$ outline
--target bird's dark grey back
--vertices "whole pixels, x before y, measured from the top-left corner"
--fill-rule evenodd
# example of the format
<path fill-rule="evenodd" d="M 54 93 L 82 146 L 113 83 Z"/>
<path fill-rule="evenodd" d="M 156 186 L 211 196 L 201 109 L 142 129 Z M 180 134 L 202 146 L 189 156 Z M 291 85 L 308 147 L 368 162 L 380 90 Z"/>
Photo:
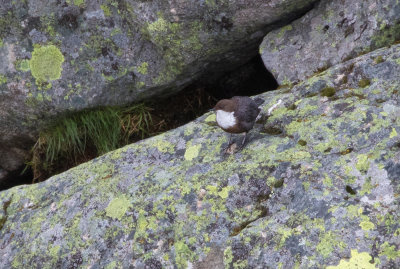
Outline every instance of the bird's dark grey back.
<path fill-rule="evenodd" d="M 243 129 L 247 130 L 248 131 L 253 128 L 254 124 L 255 121 L 260 111 L 256 102 L 251 99 L 251 98 L 244 96 L 236 96 L 231 99 L 237 100 L 238 104 L 237 110 L 235 113 L 235 117 L 237 117 Z"/>

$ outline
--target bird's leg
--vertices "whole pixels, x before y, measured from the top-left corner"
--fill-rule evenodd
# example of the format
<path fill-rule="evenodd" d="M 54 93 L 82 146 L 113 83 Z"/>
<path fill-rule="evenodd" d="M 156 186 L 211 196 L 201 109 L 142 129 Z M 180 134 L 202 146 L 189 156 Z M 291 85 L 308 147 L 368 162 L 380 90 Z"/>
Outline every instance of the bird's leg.
<path fill-rule="evenodd" d="M 224 154 L 226 154 L 227 153 L 229 148 L 231 145 L 232 134 L 231 132 L 229 139 L 228 145 L 227 146 L 224 150 Z"/>
<path fill-rule="evenodd" d="M 242 149 L 245 143 L 247 135 L 247 133 L 246 131 L 240 147 L 238 148 L 241 149 Z"/>
<path fill-rule="evenodd" d="M 231 132 L 228 144 L 228 148 L 231 144 L 232 134 Z"/>

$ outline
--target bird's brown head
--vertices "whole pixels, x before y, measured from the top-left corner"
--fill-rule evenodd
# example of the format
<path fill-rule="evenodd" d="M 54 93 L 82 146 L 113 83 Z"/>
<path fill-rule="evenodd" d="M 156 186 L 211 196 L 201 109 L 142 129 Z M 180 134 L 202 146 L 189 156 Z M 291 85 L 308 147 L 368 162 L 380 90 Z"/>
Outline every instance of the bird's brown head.
<path fill-rule="evenodd" d="M 214 111 L 221 110 L 225 111 L 226 112 L 231 112 L 235 111 L 236 107 L 236 102 L 230 99 L 223 99 L 219 101 L 218 102 L 214 107 Z"/>

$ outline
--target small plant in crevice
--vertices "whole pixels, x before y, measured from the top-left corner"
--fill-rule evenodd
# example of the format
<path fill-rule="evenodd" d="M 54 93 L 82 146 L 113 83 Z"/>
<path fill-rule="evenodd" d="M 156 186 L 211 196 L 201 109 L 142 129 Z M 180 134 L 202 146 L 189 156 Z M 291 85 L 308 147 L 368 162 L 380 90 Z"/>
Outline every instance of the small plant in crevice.
<path fill-rule="evenodd" d="M 95 110 L 79 112 L 62 118 L 58 120 L 52 125 L 40 133 L 39 138 L 32 149 L 32 158 L 27 164 L 31 167 L 34 175 L 33 182 L 44 180 L 49 176 L 67 169 L 71 167 L 134 141 L 150 135 L 152 127 L 152 119 L 149 108 L 143 104 L 139 104 L 124 108 L 107 107 Z"/>
<path fill-rule="evenodd" d="M 53 124 L 41 132 L 37 141 L 32 150 L 31 156 L 23 173 L 30 167 L 33 174 L 33 183 L 45 180 L 51 176 L 66 170 L 112 150 L 151 136 L 156 135 L 184 124 L 203 114 L 215 105 L 216 99 L 202 88 L 192 88 L 185 92 L 162 100 L 155 100 L 151 103 L 133 105 L 128 107 L 109 107 L 79 112 L 65 116 L 56 120 Z"/>
<path fill-rule="evenodd" d="M 148 107 L 143 104 L 138 105 L 129 107 L 121 110 L 120 122 L 122 130 L 123 140 L 126 144 L 130 142 L 133 136 L 138 139 L 142 139 L 151 135 L 150 131 L 158 130 L 161 125 L 160 123 L 153 125 L 153 122 L 151 112 L 152 109 Z"/>

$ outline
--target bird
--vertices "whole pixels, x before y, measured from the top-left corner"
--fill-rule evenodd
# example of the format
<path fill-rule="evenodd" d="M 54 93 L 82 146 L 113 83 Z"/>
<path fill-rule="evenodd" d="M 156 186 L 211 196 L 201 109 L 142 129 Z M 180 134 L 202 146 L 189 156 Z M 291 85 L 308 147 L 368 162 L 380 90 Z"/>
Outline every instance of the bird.
<path fill-rule="evenodd" d="M 229 139 L 228 146 L 225 151 L 226 153 L 231 144 L 232 134 L 236 134 L 243 133 L 245 134 L 239 149 L 242 149 L 244 145 L 246 140 L 247 134 L 253 127 L 255 123 L 256 119 L 259 114 L 261 110 L 259 107 L 264 101 L 263 99 L 257 98 L 254 100 L 247 96 L 235 96 L 230 99 L 223 99 L 217 102 L 217 103 L 213 109 L 216 114 L 216 121 L 219 127 L 226 132 L 230 133 L 230 137 Z"/>

